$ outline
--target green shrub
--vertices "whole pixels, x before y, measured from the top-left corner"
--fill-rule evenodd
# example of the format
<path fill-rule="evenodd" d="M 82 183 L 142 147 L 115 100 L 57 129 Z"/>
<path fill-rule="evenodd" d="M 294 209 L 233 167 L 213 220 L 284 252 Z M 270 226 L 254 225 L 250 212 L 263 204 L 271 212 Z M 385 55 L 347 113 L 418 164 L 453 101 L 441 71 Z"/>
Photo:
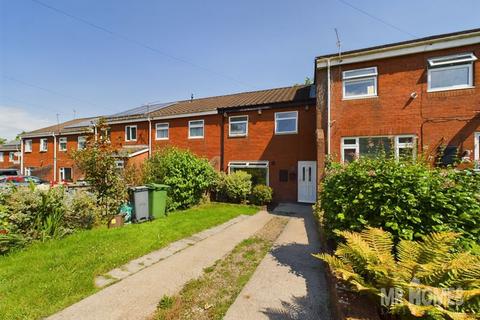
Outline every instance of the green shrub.
<path fill-rule="evenodd" d="M 242 203 L 246 202 L 248 198 L 251 193 L 252 186 L 251 175 L 243 171 L 236 171 L 229 174 L 222 172 L 219 173 L 217 178 L 216 187 L 217 200 L 221 201 L 237 203 Z"/>
<path fill-rule="evenodd" d="M 0 255 L 6 254 L 7 253 L 15 249 L 19 249 L 26 245 L 26 241 L 21 235 L 10 232 L 8 233 L 0 233 Z"/>
<path fill-rule="evenodd" d="M 99 218 L 100 212 L 96 205 L 95 195 L 82 191 L 75 191 L 72 196 L 67 197 L 65 205 L 66 209 L 65 214 L 63 218 L 65 226 L 71 229 L 88 229 L 92 228 L 95 223 L 99 223 L 101 222 Z"/>
<path fill-rule="evenodd" d="M 144 171 L 144 175 L 145 183 L 161 183 L 170 186 L 169 195 L 171 201 L 168 206 L 169 210 L 184 209 L 190 207 L 199 203 L 204 193 L 208 191 L 213 185 L 215 180 L 216 174 L 214 169 L 208 161 L 208 160 L 195 156 L 192 152 L 171 147 L 155 153 L 145 162 Z"/>
<path fill-rule="evenodd" d="M 395 239 L 419 239 L 423 235 L 440 231 L 452 231 L 462 233 L 465 238 L 478 241 L 480 237 L 480 175 L 467 171 L 460 172 L 449 169 L 435 169 L 421 162 L 397 161 L 393 159 L 381 158 L 372 159 L 362 158 L 347 165 L 333 164 L 327 171 L 320 196 L 320 208 L 323 212 L 324 224 L 331 237 L 334 230 L 348 230 L 359 231 L 368 226 L 382 228 L 392 233 Z"/>
<path fill-rule="evenodd" d="M 450 232 L 433 233 L 426 236 L 420 241 L 401 240 L 396 247 L 391 234 L 377 228 L 369 228 L 359 233 L 346 231 L 338 232 L 347 242 L 339 245 L 334 255 L 320 254 L 315 256 L 328 263 L 336 276 L 349 284 L 354 291 L 369 295 L 373 295 L 386 312 L 399 315 L 399 319 L 475 319 L 480 310 L 480 257 L 467 252 L 462 252 L 460 248 L 456 248 L 458 234 Z M 397 293 L 396 297 L 392 296 L 393 291 Z"/>
<path fill-rule="evenodd" d="M 265 205 L 271 202 L 273 197 L 273 191 L 271 187 L 264 185 L 258 185 L 253 188 L 251 196 L 251 202 L 256 205 Z"/>

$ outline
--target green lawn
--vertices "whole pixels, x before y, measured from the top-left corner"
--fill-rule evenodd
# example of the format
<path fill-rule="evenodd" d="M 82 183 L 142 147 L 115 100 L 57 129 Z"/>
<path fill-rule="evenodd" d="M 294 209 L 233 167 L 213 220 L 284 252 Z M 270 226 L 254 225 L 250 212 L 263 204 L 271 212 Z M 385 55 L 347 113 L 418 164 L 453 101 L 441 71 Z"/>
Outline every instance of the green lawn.
<path fill-rule="evenodd" d="M 51 314 L 95 292 L 93 281 L 95 276 L 106 272 L 131 260 L 154 250 L 165 246 L 172 242 L 227 221 L 241 214 L 254 214 L 259 209 L 249 206 L 212 203 L 172 214 L 165 218 L 142 224 L 130 225 L 117 229 L 101 228 L 79 232 L 60 240 L 55 240 L 35 244 L 22 251 L 0 258 L 0 319 L 37 319 Z"/>

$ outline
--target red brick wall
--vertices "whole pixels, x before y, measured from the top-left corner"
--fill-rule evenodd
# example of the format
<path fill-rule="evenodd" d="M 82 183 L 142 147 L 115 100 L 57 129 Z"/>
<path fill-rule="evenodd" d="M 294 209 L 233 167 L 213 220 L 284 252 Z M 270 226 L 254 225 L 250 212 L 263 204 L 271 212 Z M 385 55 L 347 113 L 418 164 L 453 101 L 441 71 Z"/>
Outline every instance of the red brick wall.
<path fill-rule="evenodd" d="M 228 117 L 225 118 L 224 133 L 224 167 L 227 171 L 229 161 L 259 161 L 257 160 L 269 161 L 269 184 L 274 190 L 274 194 L 275 200 L 288 201 L 297 201 L 297 167 L 298 161 L 316 161 L 315 116 L 315 107 L 312 105 L 307 108 L 305 106 L 297 107 L 267 110 L 263 110 L 259 115 L 258 111 L 240 112 L 231 113 L 230 115 L 248 115 L 249 118 L 248 137 L 229 137 L 229 132 Z M 298 134 L 275 135 L 274 130 L 274 113 L 281 111 L 298 111 Z M 288 170 L 289 174 L 289 178 L 288 182 L 279 182 L 279 170 Z"/>
<path fill-rule="evenodd" d="M 474 84 L 477 88 L 437 92 L 427 92 L 427 58 L 466 52 L 474 52 L 475 56 L 480 57 L 480 45 L 475 45 L 397 57 L 333 67 L 332 71 L 331 128 L 331 152 L 336 160 L 340 160 L 340 152 L 341 138 L 349 136 L 367 136 L 413 134 L 417 136 L 419 150 L 426 149 L 432 153 L 441 141 L 445 144 L 459 145 L 462 150 L 474 150 L 474 131 L 480 131 L 480 88 L 477 83 L 480 75 L 480 62 L 474 62 Z M 376 66 L 378 70 L 378 97 L 364 99 L 342 100 L 342 71 L 367 67 Z M 325 76 L 324 70 L 317 70 L 317 80 Z M 416 92 L 419 96 L 414 100 L 410 96 L 412 92 Z M 321 100 L 317 99 L 317 104 L 322 104 Z M 319 106 L 323 111 L 323 106 Z"/>
<path fill-rule="evenodd" d="M 221 121 L 222 117 L 219 115 L 210 115 L 201 117 L 182 118 L 163 120 L 157 120 L 152 122 L 152 147 L 153 151 L 162 149 L 167 146 L 175 146 L 184 149 L 190 150 L 199 156 L 207 158 L 218 171 L 220 168 L 220 143 Z M 188 139 L 188 122 L 192 120 L 204 120 L 204 139 Z M 169 140 L 156 140 L 156 123 L 169 123 Z"/>
<path fill-rule="evenodd" d="M 0 151 L 0 156 L 3 161 L 0 161 L 0 169 L 6 169 L 15 168 L 19 168 L 19 164 L 18 163 L 10 162 L 10 158 L 9 157 L 10 151 Z M 15 157 L 15 161 L 19 160 L 19 158 L 17 157 Z M 3 152 L 3 158 L 1 154 L 1 153 Z M 16 152 L 18 151 L 13 151 Z"/>
<path fill-rule="evenodd" d="M 137 122 L 117 124 L 113 124 L 109 125 L 111 130 L 111 134 L 110 138 L 113 148 L 119 148 L 125 145 L 148 145 L 149 141 L 148 136 L 148 124 L 147 120 L 142 122 Z M 137 125 L 137 137 L 136 141 L 125 141 L 125 126 Z"/>

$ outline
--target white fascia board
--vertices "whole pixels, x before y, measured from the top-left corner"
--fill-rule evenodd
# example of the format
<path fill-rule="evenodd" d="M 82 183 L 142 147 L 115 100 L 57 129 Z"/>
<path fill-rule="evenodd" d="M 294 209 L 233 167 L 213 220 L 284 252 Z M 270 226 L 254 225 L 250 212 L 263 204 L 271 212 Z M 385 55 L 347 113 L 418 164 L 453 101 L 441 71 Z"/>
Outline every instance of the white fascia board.
<path fill-rule="evenodd" d="M 136 118 L 136 119 L 118 120 L 108 121 L 107 119 L 106 123 L 109 124 L 118 124 L 131 123 L 142 122 L 146 122 L 150 119 L 146 118 Z"/>
<path fill-rule="evenodd" d="M 316 65 L 318 69 L 327 68 L 327 60 L 330 60 L 331 66 L 341 65 L 382 59 L 399 56 L 419 53 L 445 49 L 471 45 L 480 43 L 480 34 L 477 32 L 475 36 L 469 35 L 457 36 L 453 39 L 449 38 L 434 40 L 428 40 L 420 42 L 401 45 L 397 46 L 381 48 L 377 49 L 349 54 L 343 55 L 339 57 L 335 56 L 317 59 Z"/>
<path fill-rule="evenodd" d="M 94 132 L 91 129 L 87 131 L 82 130 L 82 131 L 63 132 L 57 133 L 59 134 L 52 132 L 48 132 L 32 134 L 28 134 L 21 135 L 22 140 L 23 139 L 38 138 L 46 138 L 54 136 L 54 135 L 58 137 L 69 135 L 87 134 L 92 133 Z"/>

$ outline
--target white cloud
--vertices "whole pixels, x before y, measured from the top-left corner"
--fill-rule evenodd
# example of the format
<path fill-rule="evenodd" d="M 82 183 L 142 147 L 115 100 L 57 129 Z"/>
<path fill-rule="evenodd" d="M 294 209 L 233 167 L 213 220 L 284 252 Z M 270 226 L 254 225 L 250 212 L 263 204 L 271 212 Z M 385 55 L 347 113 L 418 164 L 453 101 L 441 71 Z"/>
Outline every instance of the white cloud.
<path fill-rule="evenodd" d="M 9 140 L 14 139 L 16 135 L 23 131 L 30 131 L 51 125 L 53 125 L 55 122 L 39 115 L 40 114 L 34 114 L 20 107 L 16 107 L 0 106 L 0 137 L 5 138 Z"/>

